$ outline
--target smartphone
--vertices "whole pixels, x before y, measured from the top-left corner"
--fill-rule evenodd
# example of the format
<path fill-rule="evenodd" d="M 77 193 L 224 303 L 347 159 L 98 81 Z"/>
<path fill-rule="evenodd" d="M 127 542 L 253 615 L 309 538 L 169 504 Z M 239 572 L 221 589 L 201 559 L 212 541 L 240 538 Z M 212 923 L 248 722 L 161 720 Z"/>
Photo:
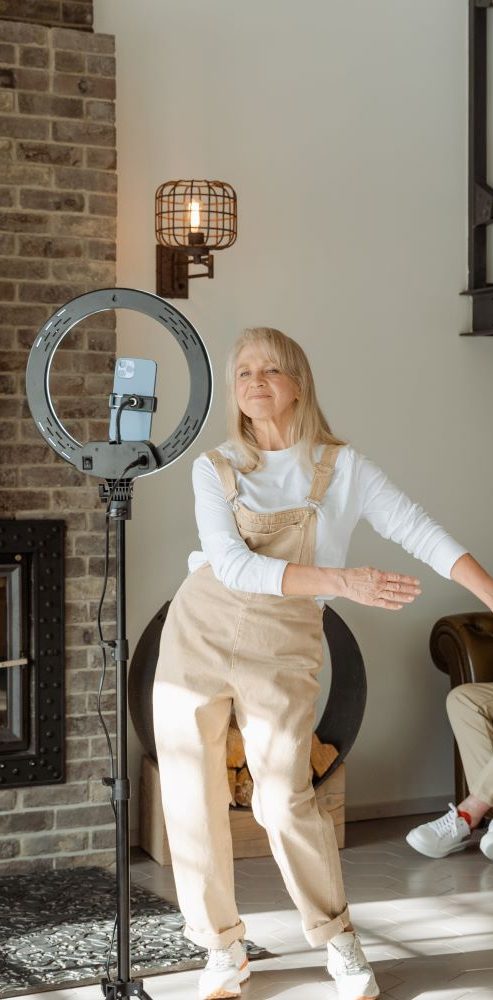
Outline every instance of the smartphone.
<path fill-rule="evenodd" d="M 123 357 L 116 360 L 113 386 L 113 392 L 116 397 L 127 395 L 154 396 L 157 368 L 156 362 L 148 359 Z M 120 416 L 120 435 L 122 441 L 150 441 L 152 420 L 152 412 L 138 409 L 132 409 L 124 408 Z M 109 431 L 109 441 L 116 441 L 116 416 L 118 405 L 118 401 L 111 409 Z"/>

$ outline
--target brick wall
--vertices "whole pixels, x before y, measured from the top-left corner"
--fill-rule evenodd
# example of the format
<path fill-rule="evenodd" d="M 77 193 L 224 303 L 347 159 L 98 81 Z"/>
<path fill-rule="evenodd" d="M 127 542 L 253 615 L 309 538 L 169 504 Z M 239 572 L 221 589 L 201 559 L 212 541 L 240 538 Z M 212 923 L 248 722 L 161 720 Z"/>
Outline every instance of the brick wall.
<path fill-rule="evenodd" d="M 101 776 L 108 773 L 106 743 L 95 712 L 100 666 L 95 620 L 102 579 L 104 518 L 97 494 L 97 479 L 83 476 L 55 456 L 36 431 L 24 397 L 24 375 L 29 351 L 39 326 L 65 301 L 86 291 L 115 284 L 116 170 L 114 115 L 115 77 L 113 37 L 8 20 L 14 7 L 37 20 L 56 13 L 67 18 L 91 11 L 88 3 L 18 0 L 14 3 L 0 1 L 0 517 L 63 517 L 67 523 L 66 581 L 67 784 L 0 792 L 0 873 L 81 864 L 106 864 L 113 859 L 114 826 L 107 791 L 101 784 Z M 76 437 L 81 441 L 107 437 L 107 396 L 111 386 L 115 347 L 115 316 L 104 313 L 77 326 L 56 353 L 51 384 L 58 412 Z M 110 731 L 114 732 L 115 694 L 111 670 L 104 703 Z M 106 631 L 111 637 L 114 612 L 111 599 L 106 612 Z"/>
<path fill-rule="evenodd" d="M 10 19 L 19 22 L 23 21 L 51 26 L 63 26 L 80 29 L 91 30 L 93 22 L 93 0 L 0 0 L 0 20 Z"/>

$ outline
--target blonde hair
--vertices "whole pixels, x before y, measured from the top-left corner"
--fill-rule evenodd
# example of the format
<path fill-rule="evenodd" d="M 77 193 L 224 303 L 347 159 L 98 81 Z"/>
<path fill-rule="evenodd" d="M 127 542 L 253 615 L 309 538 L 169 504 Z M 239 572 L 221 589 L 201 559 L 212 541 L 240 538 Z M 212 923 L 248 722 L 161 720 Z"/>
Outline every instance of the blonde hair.
<path fill-rule="evenodd" d="M 298 343 L 277 329 L 266 327 L 255 327 L 244 330 L 235 343 L 229 355 L 226 368 L 228 438 L 240 455 L 239 471 L 246 473 L 262 466 L 262 457 L 254 433 L 251 419 L 242 412 L 236 398 L 236 370 L 238 357 L 243 348 L 249 345 L 263 346 L 269 359 L 284 373 L 294 380 L 301 393 L 295 404 L 294 416 L 290 429 L 290 446 L 302 441 L 306 457 L 314 464 L 314 448 L 318 443 L 341 445 L 346 443 L 334 435 L 318 403 L 313 376 L 307 357 Z"/>

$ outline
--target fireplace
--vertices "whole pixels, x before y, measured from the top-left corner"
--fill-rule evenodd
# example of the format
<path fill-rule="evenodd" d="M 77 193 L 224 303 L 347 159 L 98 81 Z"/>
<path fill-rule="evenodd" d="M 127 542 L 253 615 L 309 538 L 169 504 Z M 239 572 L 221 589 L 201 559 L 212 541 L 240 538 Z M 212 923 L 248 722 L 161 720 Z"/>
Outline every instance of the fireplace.
<path fill-rule="evenodd" d="M 0 520 L 0 787 L 7 788 L 55 783 L 64 781 L 64 523 L 58 520 Z"/>

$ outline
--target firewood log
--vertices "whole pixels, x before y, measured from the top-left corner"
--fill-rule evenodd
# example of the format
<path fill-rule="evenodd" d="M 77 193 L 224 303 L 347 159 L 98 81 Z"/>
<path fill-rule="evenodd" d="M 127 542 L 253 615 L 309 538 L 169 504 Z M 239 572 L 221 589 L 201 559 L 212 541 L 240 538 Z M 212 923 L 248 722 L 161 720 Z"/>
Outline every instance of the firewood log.
<path fill-rule="evenodd" d="M 227 736 L 227 768 L 241 768 L 245 763 L 246 758 L 245 753 L 242 736 L 237 724 L 236 719 L 232 716 Z"/>
<path fill-rule="evenodd" d="M 235 768 L 229 768 L 228 766 L 227 771 L 228 779 L 230 791 L 230 801 L 231 805 L 235 806 L 236 804 L 235 796 L 236 786 L 237 773 Z"/>
<path fill-rule="evenodd" d="M 253 792 L 253 781 L 247 767 L 243 767 L 238 771 L 236 781 L 235 795 L 236 803 L 243 806 L 250 806 Z"/>
<path fill-rule="evenodd" d="M 322 744 L 314 732 L 312 739 L 312 744 L 310 758 L 310 762 L 317 777 L 324 775 L 338 755 L 338 750 L 331 744 Z"/>

